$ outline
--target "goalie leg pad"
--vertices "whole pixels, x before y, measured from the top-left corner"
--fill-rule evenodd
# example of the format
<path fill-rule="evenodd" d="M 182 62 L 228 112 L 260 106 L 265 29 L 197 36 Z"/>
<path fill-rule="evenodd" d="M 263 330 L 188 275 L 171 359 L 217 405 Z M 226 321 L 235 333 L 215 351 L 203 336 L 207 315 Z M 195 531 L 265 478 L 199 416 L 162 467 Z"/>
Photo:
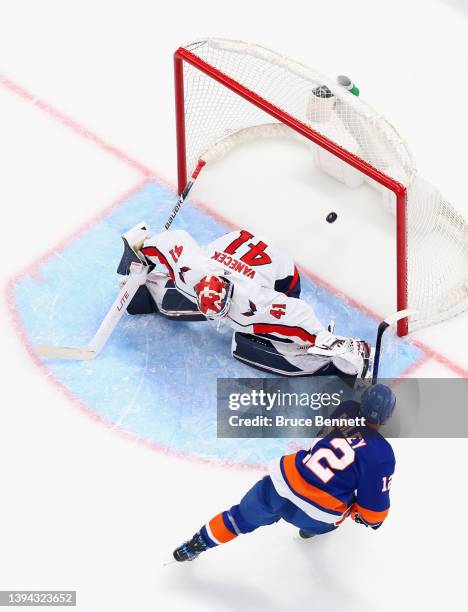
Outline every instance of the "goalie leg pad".
<path fill-rule="evenodd" d="M 206 319 L 198 310 L 197 305 L 180 292 L 178 291 L 173 282 L 166 274 L 152 272 L 146 276 L 146 284 L 140 287 L 127 308 L 127 312 L 132 315 L 151 314 L 159 314 L 167 318 L 182 321 L 205 321 Z"/>
<path fill-rule="evenodd" d="M 139 287 L 135 295 L 131 301 L 127 308 L 127 312 L 131 315 L 145 314 L 149 314 L 158 313 L 158 309 L 146 285 L 144 285 Z"/>
<path fill-rule="evenodd" d="M 206 318 L 198 310 L 197 305 L 177 290 L 172 280 L 168 279 L 166 275 L 156 276 L 152 273 L 148 277 L 147 285 L 146 286 L 153 300 L 157 307 L 157 312 L 167 318 L 182 321 L 206 321 Z"/>
<path fill-rule="evenodd" d="M 303 375 L 302 370 L 288 361 L 275 347 L 271 341 L 260 337 L 240 332 L 234 332 L 232 340 L 232 356 L 237 359 L 257 369 L 268 372 L 288 376 Z"/>
<path fill-rule="evenodd" d="M 355 372 L 345 371 L 336 365 L 330 357 L 317 356 L 296 351 L 292 345 L 275 342 L 265 338 L 241 332 L 234 332 L 232 340 L 232 356 L 240 361 L 257 369 L 282 376 L 337 376 L 352 387 L 357 377 Z"/>
<path fill-rule="evenodd" d="M 190 300 L 176 289 L 172 280 L 170 280 L 166 283 L 165 290 L 160 309 L 161 314 L 169 318 L 175 318 L 179 320 L 192 321 L 206 321 L 206 317 L 200 313 L 196 304 Z"/>
<path fill-rule="evenodd" d="M 346 375 L 333 364 L 330 359 L 318 356 L 312 356 L 294 349 L 298 346 L 291 343 L 274 342 L 266 338 L 240 332 L 234 332 L 232 340 L 232 356 L 250 366 L 260 370 L 284 376 L 332 376 L 337 375 L 345 378 L 347 382 L 350 377 Z"/>

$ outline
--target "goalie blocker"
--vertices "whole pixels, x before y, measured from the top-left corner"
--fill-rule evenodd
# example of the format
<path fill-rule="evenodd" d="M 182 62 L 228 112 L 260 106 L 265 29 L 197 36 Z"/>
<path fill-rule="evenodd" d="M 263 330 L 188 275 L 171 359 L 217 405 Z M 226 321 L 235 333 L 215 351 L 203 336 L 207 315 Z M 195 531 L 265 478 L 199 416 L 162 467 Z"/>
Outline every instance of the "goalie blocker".
<path fill-rule="evenodd" d="M 124 251 L 118 270 L 123 284 L 131 262 L 144 262 L 150 269 L 145 285 L 140 288 L 128 308 L 129 314 L 158 314 L 174 320 L 204 321 L 208 317 L 233 329 L 232 356 L 252 367 L 275 374 L 287 376 L 337 375 L 354 380 L 357 376 L 364 377 L 369 369 L 370 349 L 368 344 L 362 341 L 333 335 L 319 321 L 310 305 L 298 298 L 300 290 L 300 276 L 291 258 L 262 239 L 244 230 L 230 233 L 201 248 L 188 233 L 182 230 L 164 232 L 151 237 L 146 224 L 142 223 L 123 235 Z M 255 259 L 248 260 L 249 248 L 262 247 L 260 263 Z M 162 263 L 168 272 L 164 273 L 155 270 L 156 263 Z M 243 264 L 247 259 L 251 266 Z"/>

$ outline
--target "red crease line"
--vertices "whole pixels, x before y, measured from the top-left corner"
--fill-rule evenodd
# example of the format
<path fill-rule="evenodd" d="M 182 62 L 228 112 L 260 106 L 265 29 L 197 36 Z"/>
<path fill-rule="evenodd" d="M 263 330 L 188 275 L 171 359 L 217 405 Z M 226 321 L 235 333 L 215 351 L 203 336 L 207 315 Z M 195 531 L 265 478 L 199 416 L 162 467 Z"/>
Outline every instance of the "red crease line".
<path fill-rule="evenodd" d="M 138 170 L 146 177 L 156 179 L 173 190 L 177 192 L 175 185 L 159 178 L 154 172 L 113 145 L 107 142 L 90 130 L 52 106 L 34 95 L 29 91 L 9 78 L 0 74 L 0 84 L 23 99 L 32 103 L 37 108 L 80 136 L 92 142 L 111 155 L 133 168 Z M 381 321 L 384 317 L 371 310 L 364 305 L 326 281 L 322 279 L 307 269 L 303 268 L 308 276 L 320 286 L 347 303 L 353 306 L 377 322 Z M 468 371 L 420 341 L 410 339 L 406 341 L 422 350 L 428 356 L 464 378 L 468 378 Z M 233 223 L 226 219 L 216 211 L 205 205 L 198 202 L 193 202 L 199 207 L 205 210 L 213 217 L 220 220 L 229 227 L 234 227 Z M 32 264 L 37 265 L 37 261 Z"/>

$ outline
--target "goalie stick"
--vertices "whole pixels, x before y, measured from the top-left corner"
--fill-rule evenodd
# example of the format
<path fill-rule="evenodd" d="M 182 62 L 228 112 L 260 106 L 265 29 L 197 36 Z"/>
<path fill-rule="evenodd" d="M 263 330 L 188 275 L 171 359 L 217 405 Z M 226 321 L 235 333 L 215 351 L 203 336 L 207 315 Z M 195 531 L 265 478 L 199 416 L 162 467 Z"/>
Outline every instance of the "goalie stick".
<path fill-rule="evenodd" d="M 99 354 L 140 286 L 145 282 L 147 272 L 143 264 L 132 264 L 141 268 L 138 272 L 134 269 L 133 278 L 131 269 L 128 281 L 121 290 L 91 341 L 83 347 L 72 347 L 43 345 L 35 347 L 37 354 L 46 358 L 51 358 L 77 360 L 91 360 Z M 163 231 L 168 230 L 187 198 L 199 174 L 207 162 L 218 160 L 234 147 L 237 142 L 249 141 L 259 136 L 265 137 L 278 136 L 277 124 L 267 124 L 241 130 L 218 142 L 200 157 L 194 170 L 164 226 Z M 379 326 L 377 336 L 372 380 L 374 384 L 377 378 L 380 357 L 381 341 L 384 331 L 391 325 L 401 319 L 414 315 L 414 311 L 404 310 L 387 317 Z"/>
<path fill-rule="evenodd" d="M 129 278 L 122 288 L 91 341 L 86 345 L 82 347 L 52 346 L 47 346 L 39 345 L 35 347 L 35 351 L 39 356 L 52 359 L 83 360 L 90 360 L 97 356 L 101 351 L 114 329 L 126 310 L 128 305 L 131 301 L 140 286 L 145 283 L 147 274 L 147 265 L 136 263 L 132 263 L 130 269 Z"/>
<path fill-rule="evenodd" d="M 177 203 L 174 207 L 164 227 L 165 230 L 168 230 L 172 223 L 175 217 L 186 200 L 200 172 L 206 163 L 204 159 L 200 158 L 194 171 L 191 177 L 186 186 L 180 195 Z"/>
<path fill-rule="evenodd" d="M 379 324 L 376 339 L 374 359 L 372 374 L 372 385 L 376 384 L 378 375 L 378 371 L 380 362 L 382 337 L 385 331 L 392 325 L 405 318 L 409 318 L 416 315 L 416 311 L 408 309 L 399 311 L 389 316 Z"/>
<path fill-rule="evenodd" d="M 137 291 L 140 285 L 144 284 L 147 272 L 143 264 L 131 264 L 142 268 L 138 270 L 135 266 L 133 273 L 131 269 L 129 278 L 118 295 L 91 341 L 83 347 L 74 347 L 43 345 L 34 346 L 36 352 L 40 357 L 55 359 L 82 360 L 89 360 L 94 358 L 100 353 Z M 233 147 L 235 143 L 232 136 L 217 143 L 201 156 L 186 186 L 180 195 L 165 224 L 161 231 L 168 230 L 187 198 L 200 172 L 208 161 L 215 161 Z"/>
<path fill-rule="evenodd" d="M 35 346 L 36 353 L 43 358 L 74 360 L 89 360 L 95 358 L 102 350 L 108 339 L 117 325 L 140 286 L 146 282 L 147 268 L 144 264 L 131 263 L 129 277 L 116 298 L 91 341 L 86 346 L 78 347 L 39 345 Z M 166 222 L 162 231 L 168 230 L 186 199 L 198 175 L 207 161 L 200 159 L 191 177 Z"/>

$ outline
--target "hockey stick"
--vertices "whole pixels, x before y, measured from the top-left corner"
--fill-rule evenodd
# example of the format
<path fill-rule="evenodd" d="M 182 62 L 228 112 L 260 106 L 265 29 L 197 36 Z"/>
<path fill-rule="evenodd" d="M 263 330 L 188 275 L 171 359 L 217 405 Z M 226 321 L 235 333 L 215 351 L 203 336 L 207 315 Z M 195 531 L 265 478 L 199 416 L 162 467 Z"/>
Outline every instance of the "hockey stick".
<path fill-rule="evenodd" d="M 384 332 L 392 325 L 404 318 L 414 317 L 416 315 L 416 311 L 408 309 L 399 311 L 389 316 L 379 324 L 377 333 L 375 349 L 374 360 L 372 375 L 372 385 L 376 384 L 377 380 L 379 366 L 381 353 L 381 345 Z"/>
<path fill-rule="evenodd" d="M 129 278 L 122 288 L 91 341 L 86 346 L 76 347 L 41 345 L 36 346 L 35 350 L 38 355 L 45 358 L 54 359 L 79 360 L 89 360 L 95 358 L 101 351 L 141 285 L 145 284 L 148 270 L 144 264 L 133 262 L 130 267 Z M 191 177 L 166 222 L 162 231 L 168 230 L 188 196 L 198 175 L 206 162 L 201 157 Z"/>
<path fill-rule="evenodd" d="M 91 341 L 86 345 L 82 347 L 50 346 L 44 346 L 40 345 L 35 347 L 36 353 L 42 357 L 54 359 L 79 360 L 90 360 L 97 356 L 101 351 L 135 294 L 140 286 L 146 282 L 147 270 L 147 266 L 137 263 L 132 263 L 130 269 L 129 278 L 123 287 L 112 305 Z"/>
<path fill-rule="evenodd" d="M 137 291 L 141 283 L 131 283 L 130 277 L 117 297 L 92 340 L 85 347 L 36 346 L 35 349 L 38 355 L 47 358 L 84 360 L 92 359 L 99 354 Z M 239 143 L 250 141 L 258 137 L 276 137 L 279 133 L 279 126 L 284 133 L 285 126 L 278 124 L 261 125 L 245 128 L 219 141 L 201 155 L 188 183 L 180 195 L 164 226 L 163 231 L 169 229 L 174 219 L 185 202 L 200 172 L 207 162 L 216 161 L 222 157 Z M 296 134 L 287 128 L 291 133 Z"/>
<path fill-rule="evenodd" d="M 174 207 L 164 227 L 167 231 L 172 223 L 175 217 L 186 200 L 200 172 L 206 163 L 201 157 L 191 177 L 186 186 L 180 195 L 177 203 Z"/>

